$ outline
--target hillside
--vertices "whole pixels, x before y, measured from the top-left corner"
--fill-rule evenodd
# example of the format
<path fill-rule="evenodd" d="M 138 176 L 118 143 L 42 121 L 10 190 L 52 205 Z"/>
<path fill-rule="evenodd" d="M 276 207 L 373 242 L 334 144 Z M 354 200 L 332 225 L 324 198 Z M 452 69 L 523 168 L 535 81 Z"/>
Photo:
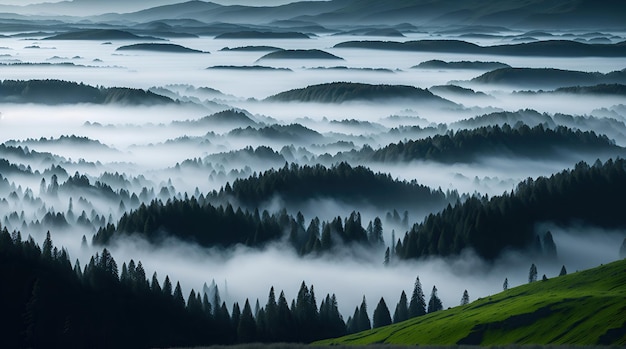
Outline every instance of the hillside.
<path fill-rule="evenodd" d="M 467 305 L 437 312 L 396 324 L 339 338 L 316 342 L 321 345 L 362 345 L 378 343 L 413 345 L 481 345 L 485 346 L 517 344 L 592 345 L 603 344 L 626 345 L 626 322 L 623 315 L 626 304 L 626 259 L 616 262 L 585 271 L 520 286 L 487 298 L 480 299 Z"/>
<path fill-rule="evenodd" d="M 179 45 L 175 44 L 153 43 L 142 43 L 136 44 L 123 46 L 119 47 L 116 51 L 132 51 L 130 50 L 139 51 L 151 51 L 158 52 L 181 53 L 209 53 L 206 52 L 189 48 Z"/>
<path fill-rule="evenodd" d="M 276 32 L 254 31 L 240 31 L 238 32 L 233 32 L 221 34 L 216 36 L 215 39 L 307 39 L 311 38 L 307 35 L 299 32 Z"/>
<path fill-rule="evenodd" d="M 360 158 L 380 162 L 386 162 L 428 160 L 446 163 L 465 163 L 475 161 L 488 156 L 517 157 L 525 157 L 539 159 L 552 159 L 563 158 L 568 152 L 580 154 L 596 154 L 604 153 L 619 156 L 624 155 L 624 149 L 617 146 L 605 136 L 564 127 L 559 127 L 552 129 L 539 125 L 531 128 L 525 125 L 513 127 L 507 124 L 502 126 L 490 126 L 482 127 L 471 130 L 460 130 L 430 137 L 391 144 L 371 152 L 367 149 L 360 151 Z M 480 119 L 472 124 L 480 124 Z M 471 127 L 472 122 L 466 122 Z M 512 121 L 517 119 L 511 116 Z"/>
<path fill-rule="evenodd" d="M 53 105 L 86 103 L 101 104 L 149 105 L 175 103 L 172 99 L 147 91 L 138 89 L 126 88 L 98 88 L 80 83 L 71 82 L 59 80 L 30 80 L 26 81 L 16 80 L 5 80 L 0 83 L 0 102 L 5 103 L 29 103 Z"/>
<path fill-rule="evenodd" d="M 588 72 L 567 70 L 548 68 L 503 68 L 485 73 L 471 80 L 471 82 L 483 84 L 488 84 L 507 85 L 528 88 L 535 88 L 554 89 L 562 87 L 581 86 L 588 86 L 600 84 L 622 84 L 626 83 L 626 70 L 619 71 L 615 71 L 605 74 L 597 72 Z"/>
<path fill-rule="evenodd" d="M 434 52 L 480 54 L 502 55 L 507 56 L 538 56 L 561 57 L 626 57 L 626 44 L 622 42 L 614 44 L 589 44 L 566 40 L 550 40 L 516 44 L 511 44 L 488 46 L 483 46 L 460 40 L 418 40 L 405 42 L 389 41 L 348 41 L 337 44 L 333 48 L 354 48 L 419 52 Z"/>
<path fill-rule="evenodd" d="M 157 38 L 139 36 L 126 31 L 110 29 L 94 29 L 92 30 L 87 30 L 73 31 L 55 35 L 46 38 L 43 40 L 126 40 L 151 39 L 162 40 Z"/>
<path fill-rule="evenodd" d="M 283 102 L 289 102 L 293 101 L 304 102 L 335 103 L 341 103 L 351 101 L 367 101 L 400 98 L 410 99 L 415 101 L 439 103 L 454 107 L 453 103 L 434 95 L 429 91 L 411 86 L 395 85 L 375 85 L 359 83 L 339 82 L 331 83 L 315 85 L 300 89 L 296 89 L 284 92 L 268 97 L 266 101 Z"/>
<path fill-rule="evenodd" d="M 352 206 L 367 205 L 391 209 L 404 207 L 414 209 L 428 207 L 442 207 L 449 202 L 454 201 L 455 197 L 447 198 L 445 193 L 440 190 L 435 190 L 419 184 L 415 181 L 410 182 L 395 180 L 389 175 L 374 172 L 364 167 L 353 167 L 346 163 L 341 163 L 331 168 L 327 168 L 321 165 L 300 167 L 293 164 L 277 170 L 272 169 L 248 178 L 235 180 L 232 184 L 232 191 L 225 193 L 226 197 L 233 197 L 239 202 L 252 207 L 257 207 L 262 203 L 267 202 L 276 196 L 280 197 L 291 206 L 313 199 L 331 198 L 348 203 Z M 363 188 L 372 188 L 368 191 L 363 191 Z"/>
<path fill-rule="evenodd" d="M 498 62 L 469 61 L 455 61 L 447 62 L 440 60 L 429 60 L 412 67 L 412 68 L 417 69 L 456 69 L 479 70 L 491 70 L 510 67 L 510 66 L 504 63 Z"/>
<path fill-rule="evenodd" d="M 343 60 L 343 58 L 334 55 L 325 51 L 315 49 L 305 50 L 300 49 L 296 50 L 286 50 L 274 51 L 263 56 L 258 60 L 269 59 L 313 59 L 336 60 Z"/>

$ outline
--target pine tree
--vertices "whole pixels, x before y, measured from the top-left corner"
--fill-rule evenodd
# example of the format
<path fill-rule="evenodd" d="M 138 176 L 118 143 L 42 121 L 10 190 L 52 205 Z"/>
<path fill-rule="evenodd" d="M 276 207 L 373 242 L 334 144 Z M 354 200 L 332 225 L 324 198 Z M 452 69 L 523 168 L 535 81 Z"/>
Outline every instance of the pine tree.
<path fill-rule="evenodd" d="M 281 291 L 277 304 L 277 321 L 278 325 L 275 329 L 277 332 L 276 337 L 281 341 L 290 341 L 295 340 L 294 336 L 293 323 L 293 318 L 292 313 L 287 302 L 284 292 Z"/>
<path fill-rule="evenodd" d="M 620 248 L 619 255 L 622 259 L 626 258 L 626 238 L 625 238 Z"/>
<path fill-rule="evenodd" d="M 416 279 L 414 287 L 408 310 L 409 318 L 420 316 L 426 314 L 426 305 L 424 293 L 423 294 L 421 283 L 418 276 Z"/>
<path fill-rule="evenodd" d="M 265 308 L 265 323 L 267 327 L 267 330 L 265 334 L 268 341 L 272 342 L 278 339 L 276 335 L 277 326 L 280 326 L 278 315 L 278 306 L 275 295 L 274 287 L 272 286 L 269 293 L 267 302 Z"/>
<path fill-rule="evenodd" d="M 174 300 L 176 305 L 181 309 L 185 308 L 185 302 L 180 284 L 181 283 L 177 282 L 173 295 Z"/>
<path fill-rule="evenodd" d="M 533 263 L 530 268 L 529 273 L 528 282 L 531 283 L 537 281 L 537 269 L 534 263 Z"/>
<path fill-rule="evenodd" d="M 546 275 L 544 274 L 543 273 L 542 280 L 543 281 L 547 281 L 548 279 Z"/>
<path fill-rule="evenodd" d="M 251 307 L 247 298 L 245 304 L 240 316 L 239 321 L 237 328 L 237 336 L 238 342 L 245 343 L 252 342 L 256 340 L 256 325 L 255 320 L 253 316 Z"/>
<path fill-rule="evenodd" d="M 432 313 L 443 309 L 443 306 L 441 301 L 437 295 L 437 290 L 436 286 L 433 286 L 433 287 L 429 301 L 428 306 L 428 313 Z"/>
<path fill-rule="evenodd" d="M 507 291 L 509 286 L 508 283 L 508 278 L 505 278 L 503 285 L 503 291 Z"/>
<path fill-rule="evenodd" d="M 565 265 L 563 265 L 560 271 L 559 276 L 563 276 L 567 275 L 567 271 L 565 267 Z"/>
<path fill-rule="evenodd" d="M 52 255 L 53 245 L 50 234 L 50 231 L 48 231 L 45 238 L 42 249 L 42 256 L 46 259 L 50 260 L 52 259 Z"/>
<path fill-rule="evenodd" d="M 360 316 L 359 311 L 359 307 L 357 306 L 352 316 L 348 318 L 347 325 L 347 330 L 348 334 L 356 333 L 360 331 L 359 326 L 359 320 Z"/>
<path fill-rule="evenodd" d="M 383 265 L 388 266 L 390 262 L 390 249 L 388 246 L 385 252 Z"/>
<path fill-rule="evenodd" d="M 382 296 L 374 312 L 373 317 L 373 328 L 376 328 L 384 326 L 390 325 L 392 322 L 389 310 Z"/>
<path fill-rule="evenodd" d="M 163 286 L 162 290 L 164 295 L 168 298 L 172 297 L 172 285 L 168 275 L 166 275 Z"/>
<path fill-rule="evenodd" d="M 371 324 L 369 316 L 367 310 L 367 306 L 365 296 L 363 296 L 363 299 L 359 309 L 358 326 L 359 332 L 371 329 Z"/>
<path fill-rule="evenodd" d="M 461 306 L 469 304 L 470 301 L 468 291 L 466 290 L 464 290 L 460 304 Z"/>
<path fill-rule="evenodd" d="M 402 291 L 399 302 L 398 302 L 394 312 L 393 321 L 395 323 L 401 322 L 406 320 L 409 318 L 408 303 L 406 293 Z"/>
<path fill-rule="evenodd" d="M 153 293 L 157 294 L 161 294 L 162 292 L 162 290 L 159 283 L 156 271 L 153 274 L 151 283 L 150 288 Z"/>
<path fill-rule="evenodd" d="M 550 231 L 547 231 L 543 237 L 543 251 L 545 256 L 549 258 L 553 259 L 557 257 L 557 248 L 552 235 Z"/>
<path fill-rule="evenodd" d="M 374 218 L 373 231 L 373 238 L 369 241 L 374 245 L 383 245 L 384 243 L 382 222 L 379 217 Z"/>

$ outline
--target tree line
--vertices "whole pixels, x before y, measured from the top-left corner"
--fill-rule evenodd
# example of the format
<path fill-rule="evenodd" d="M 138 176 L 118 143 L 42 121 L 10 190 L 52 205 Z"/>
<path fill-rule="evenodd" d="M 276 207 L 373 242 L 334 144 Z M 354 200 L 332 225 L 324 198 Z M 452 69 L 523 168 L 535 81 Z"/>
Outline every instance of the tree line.
<path fill-rule="evenodd" d="M 218 195 L 222 197 L 231 198 L 242 204 L 253 207 L 257 207 L 262 203 L 269 201 L 275 196 L 282 198 L 287 204 L 305 201 L 309 199 L 324 198 L 388 208 L 407 208 L 416 209 L 437 206 L 443 207 L 446 203 L 455 201 L 458 197 L 457 192 L 445 193 L 440 189 L 435 190 L 414 181 L 402 181 L 393 179 L 389 174 L 375 173 L 366 167 L 360 166 L 353 167 L 345 162 L 341 162 L 329 168 L 318 164 L 313 166 L 292 164 L 287 164 L 278 170 L 272 169 L 244 179 L 237 179 L 231 185 L 227 184 Z"/>
<path fill-rule="evenodd" d="M 540 124 L 532 128 L 524 124 L 519 124 L 514 127 L 506 124 L 500 126 L 490 126 L 454 131 L 449 131 L 445 134 L 414 140 L 390 144 L 382 148 L 375 150 L 368 147 L 358 152 L 339 154 L 338 157 L 343 157 L 382 162 L 391 162 L 421 160 L 429 160 L 448 163 L 473 161 L 480 157 L 491 155 L 514 155 L 519 157 L 548 158 L 563 155 L 560 151 L 583 152 L 613 151 L 622 154 L 623 148 L 617 146 L 606 135 L 599 135 L 592 131 L 586 131 L 574 130 L 564 126 L 558 126 L 554 128 L 547 128 Z"/>
<path fill-rule="evenodd" d="M 129 261 L 120 267 L 106 248 L 91 258 L 83 269 L 78 260 L 72 265 L 68 251 L 54 247 L 49 232 L 41 247 L 30 236 L 24 241 L 18 231 L 11 233 L 5 228 L 0 231 L 0 277 L 7 282 L 0 290 L 0 302 L 2 306 L 0 336 L 6 347 L 141 348 L 261 342 L 308 342 L 347 334 L 395 323 L 443 309 L 435 286 L 427 304 L 417 277 L 410 302 L 403 291 L 392 318 L 385 302 L 382 297 L 373 313 L 371 323 L 365 298 L 352 316 L 345 321 L 339 311 L 336 295 L 326 294 L 318 307 L 314 289 L 302 282 L 296 298 L 289 304 L 283 291 L 277 297 L 274 287 L 270 289 L 266 304 L 261 307 L 258 300 L 255 306 L 247 299 L 242 307 L 234 302 L 230 311 L 217 292 L 209 299 L 208 293 L 191 290 L 186 299 L 178 282 L 174 284 L 167 275 L 161 284 L 156 272 L 149 279 L 141 262 Z"/>
<path fill-rule="evenodd" d="M 626 226 L 626 219 L 622 211 L 621 199 L 626 195 L 626 160 L 619 158 L 602 163 L 598 161 L 591 166 L 583 162 L 578 163 L 573 169 L 560 172 L 549 177 L 530 178 L 520 183 L 515 190 L 490 198 L 486 196 L 472 196 L 462 203 L 458 201 L 455 206 L 449 205 L 442 211 L 436 214 L 430 214 L 421 224 L 416 224 L 407 232 L 402 240 L 398 239 L 393 252 L 401 259 L 420 258 L 434 255 L 446 256 L 460 253 L 463 249 L 470 248 L 486 259 L 493 259 L 506 249 L 526 249 L 543 250 L 550 255 L 556 255 L 556 250 L 551 235 L 540 238 L 535 232 L 535 223 L 551 222 L 565 226 L 572 223 L 582 223 L 604 228 L 618 228 Z"/>
<path fill-rule="evenodd" d="M 241 244 L 252 247 L 261 247 L 269 243 L 286 239 L 299 254 L 319 253 L 332 250 L 336 246 L 354 243 L 370 246 L 379 246 L 384 243 L 382 221 L 377 217 L 364 228 L 360 213 L 354 211 L 346 218 L 337 217 L 327 222 L 314 217 L 307 226 L 304 216 L 299 211 L 295 218 L 283 209 L 276 213 L 270 214 L 266 209 L 262 212 L 245 210 L 240 207 L 236 209 L 230 204 L 214 206 L 207 199 L 200 201 L 193 196 L 191 198 L 169 200 L 165 203 L 159 200 L 153 200 L 149 205 L 141 204 L 138 209 L 124 214 L 116 225 L 110 224 L 99 229 L 91 241 L 97 245 L 107 245 L 117 236 L 139 235 L 152 243 L 158 244 L 166 236 L 172 236 L 182 240 L 192 242 L 204 247 L 227 247 Z"/>

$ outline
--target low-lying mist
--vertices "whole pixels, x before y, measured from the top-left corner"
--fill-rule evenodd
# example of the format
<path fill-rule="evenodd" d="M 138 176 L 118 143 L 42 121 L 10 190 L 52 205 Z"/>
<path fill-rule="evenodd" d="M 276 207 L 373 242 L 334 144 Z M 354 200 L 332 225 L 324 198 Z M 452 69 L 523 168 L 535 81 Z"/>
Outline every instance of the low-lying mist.
<path fill-rule="evenodd" d="M 528 272 L 531 263 L 536 264 L 540 276 L 544 274 L 549 278 L 557 277 L 563 264 L 570 273 L 613 261 L 618 258 L 618 248 L 626 233 L 622 231 L 601 232 L 597 234 L 588 234 L 590 228 L 558 229 L 551 227 L 559 256 L 555 259 L 548 259 L 512 252 L 506 253 L 495 261 L 487 262 L 468 251 L 457 257 L 401 261 L 393 259 L 388 266 L 383 265 L 382 251 L 378 251 L 378 256 L 371 256 L 372 250 L 350 250 L 317 257 L 301 257 L 281 243 L 276 243 L 259 250 L 241 246 L 226 250 L 218 249 L 203 249 L 191 244 L 169 239 L 160 246 L 154 246 L 136 237 L 122 238 L 115 241 L 109 248 L 120 268 L 122 263 L 130 260 L 141 261 L 149 277 L 156 271 L 161 283 L 167 274 L 171 280 L 180 280 L 185 297 L 192 289 L 201 290 L 205 282 L 208 286 L 214 280 L 218 286 L 222 300 L 226 301 L 230 309 L 233 302 L 244 303 L 247 298 L 252 302 L 258 299 L 262 306 L 266 303 L 270 287 L 284 291 L 289 302 L 295 297 L 303 280 L 308 286 L 314 285 L 318 303 L 328 293 L 337 295 L 340 310 L 346 320 L 360 303 L 364 295 L 368 301 L 370 318 L 377 301 L 383 296 L 392 313 L 403 289 L 410 298 L 414 286 L 415 278 L 419 276 L 426 297 L 430 296 L 432 287 L 436 286 L 445 308 L 459 305 L 464 289 L 468 291 L 471 299 L 487 297 L 502 290 L 504 280 L 508 278 L 509 288 L 528 282 Z M 67 247 L 72 258 L 79 258 L 83 267 L 90 256 L 100 251 L 100 247 L 82 246 L 74 233 L 53 233 L 52 238 L 56 244 L 62 244 Z M 43 233 L 36 240 L 43 241 Z"/>

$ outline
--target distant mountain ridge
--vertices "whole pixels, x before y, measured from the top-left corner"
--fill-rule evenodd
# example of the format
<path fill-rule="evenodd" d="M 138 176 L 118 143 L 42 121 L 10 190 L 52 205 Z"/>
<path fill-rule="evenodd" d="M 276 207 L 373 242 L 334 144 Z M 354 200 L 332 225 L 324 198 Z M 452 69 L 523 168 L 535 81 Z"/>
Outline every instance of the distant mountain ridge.
<path fill-rule="evenodd" d="M 594 0 L 577 0 L 565 1 L 549 0 L 503 1 L 495 2 L 488 0 L 459 1 L 451 0 L 399 0 L 382 2 L 375 0 L 337 0 L 318 2 L 298 2 L 277 6 L 261 6 L 221 5 L 210 2 L 196 1 L 183 2 L 172 5 L 170 0 L 153 0 L 150 5 L 155 7 L 145 9 L 138 3 L 117 0 L 99 3 L 92 0 L 76 0 L 57 3 L 47 3 L 25 6 L 0 6 L 0 12 L 13 12 L 23 14 L 58 14 L 76 16 L 81 14 L 100 15 L 92 18 L 98 21 L 106 21 L 115 18 L 138 22 L 144 22 L 162 19 L 194 19 L 207 23 L 216 22 L 239 23 L 270 23 L 274 21 L 288 21 L 311 22 L 324 25 L 373 24 L 391 24 L 410 23 L 424 25 L 501 25 L 509 27 L 540 28 L 556 28 L 585 29 L 594 27 L 609 28 L 624 28 L 623 14 L 626 10 L 626 2 L 619 0 L 604 0 L 601 7 Z M 111 14 L 111 12 L 124 13 L 120 16 Z"/>

